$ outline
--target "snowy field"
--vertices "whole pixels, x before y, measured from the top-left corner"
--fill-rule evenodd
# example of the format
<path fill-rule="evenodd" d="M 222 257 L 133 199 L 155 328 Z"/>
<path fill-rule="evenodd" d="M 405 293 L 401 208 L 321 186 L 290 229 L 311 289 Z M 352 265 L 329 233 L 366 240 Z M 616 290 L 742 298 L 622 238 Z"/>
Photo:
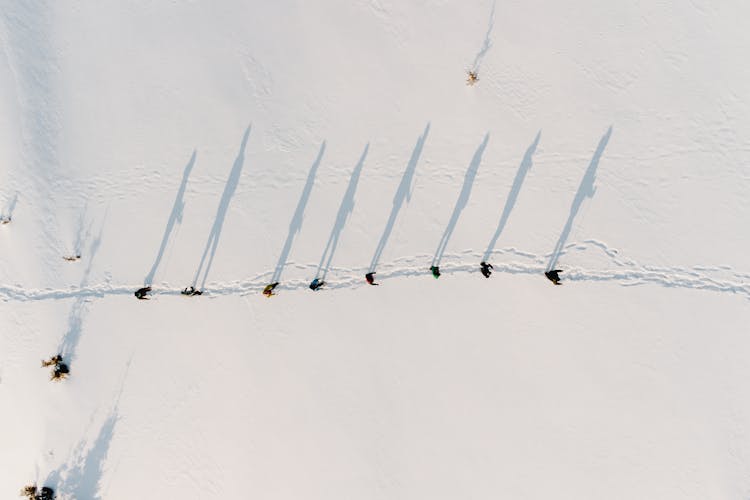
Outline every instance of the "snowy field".
<path fill-rule="evenodd" d="M 0 498 L 15 498 L 26 483 L 53 487 L 60 500 L 265 498 L 750 499 L 750 231 L 750 46 L 748 2 L 699 0 L 650 2 L 550 1 L 345 0 L 68 2 L 0 0 L 0 219 L 0 284 Z M 70 378 L 52 383 L 39 361 L 61 352 Z M 553 286 L 543 273 L 561 268 L 562 286 Z M 132 292 L 149 284 L 151 300 L 137 301 Z M 271 281 L 280 282 L 272 299 L 260 293 Z M 489 280 L 479 273 L 482 260 L 495 266 Z M 179 291 L 194 284 L 204 295 L 183 297 Z M 328 284 L 315 293 L 307 287 L 316 276 Z M 376 271 L 377 288 L 364 282 L 366 272 Z M 466 85 L 468 70 L 477 71 L 478 83 Z M 428 268 L 439 264 L 442 275 L 436 281 Z"/>

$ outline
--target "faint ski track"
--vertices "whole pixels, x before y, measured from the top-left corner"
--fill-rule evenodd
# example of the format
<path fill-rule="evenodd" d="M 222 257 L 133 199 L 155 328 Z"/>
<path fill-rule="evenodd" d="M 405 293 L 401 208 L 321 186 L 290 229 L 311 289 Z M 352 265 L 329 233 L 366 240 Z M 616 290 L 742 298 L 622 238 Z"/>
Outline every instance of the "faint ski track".
<path fill-rule="evenodd" d="M 597 240 L 590 239 L 567 244 L 561 253 L 563 257 L 573 251 L 596 250 L 609 259 L 611 267 L 607 269 L 588 269 L 564 265 L 564 282 L 616 282 L 627 287 L 652 284 L 670 288 L 702 290 L 740 295 L 750 299 L 750 273 L 734 271 L 729 265 L 696 265 L 684 268 L 674 267 L 664 267 L 638 263 L 631 259 L 621 257 L 618 251 Z M 63 289 L 25 289 L 15 286 L 0 286 L 0 300 L 19 302 L 113 296 L 131 296 L 140 284 L 117 285 L 103 284 Z M 537 275 L 542 279 L 550 254 L 536 254 L 510 247 L 493 251 L 491 260 L 496 274 Z M 424 254 L 400 258 L 379 268 L 378 275 L 383 284 L 393 278 L 429 275 L 430 254 Z M 237 295 L 260 294 L 271 278 L 273 273 L 271 269 L 247 279 L 224 283 L 211 283 L 206 289 L 206 297 Z M 483 252 L 470 250 L 445 255 L 446 263 L 441 266 L 441 273 L 447 275 L 463 273 L 478 273 Z M 365 266 L 357 268 L 331 267 L 332 281 L 326 285 L 326 289 L 358 288 L 366 285 L 363 277 L 369 267 Z M 279 291 L 306 290 L 310 284 L 304 279 L 284 281 L 279 287 Z M 154 284 L 154 297 L 165 296 L 180 296 L 180 290 L 161 288 L 159 284 Z M 301 264 L 290 262 L 286 265 L 313 272 L 318 264 Z M 499 257 L 518 259 L 505 262 L 496 262 Z M 712 276 L 711 273 L 722 274 L 722 277 Z"/>

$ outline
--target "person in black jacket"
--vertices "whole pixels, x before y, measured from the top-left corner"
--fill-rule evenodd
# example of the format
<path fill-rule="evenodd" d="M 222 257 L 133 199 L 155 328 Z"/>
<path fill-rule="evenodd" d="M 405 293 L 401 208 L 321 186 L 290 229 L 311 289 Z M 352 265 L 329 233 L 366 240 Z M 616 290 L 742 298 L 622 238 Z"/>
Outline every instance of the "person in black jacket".
<path fill-rule="evenodd" d="M 480 263 L 480 270 L 482 274 L 485 278 L 489 278 L 492 273 L 493 266 L 492 265 L 484 261 Z"/>
<path fill-rule="evenodd" d="M 150 286 L 146 286 L 146 287 L 141 288 L 134 292 L 135 297 L 140 300 L 148 300 L 148 295 L 151 291 L 151 287 Z"/>
<path fill-rule="evenodd" d="M 545 276 L 555 285 L 561 285 L 560 280 L 559 273 L 564 271 L 560 270 L 551 270 L 546 272 L 545 271 Z"/>
<path fill-rule="evenodd" d="M 52 372 L 51 380 L 58 381 L 66 378 L 69 374 L 69 368 L 66 363 L 61 362 L 56 364 Z"/>
<path fill-rule="evenodd" d="M 373 272 L 370 272 L 365 275 L 366 281 L 368 284 L 376 286 L 380 284 L 374 282 L 375 279 L 374 276 L 377 273 Z"/>
<path fill-rule="evenodd" d="M 51 374 L 51 380 L 58 381 L 67 378 L 70 372 L 67 364 L 63 362 L 62 354 L 58 354 L 54 356 L 47 360 L 43 360 L 41 366 L 44 367 L 53 367 Z"/>
<path fill-rule="evenodd" d="M 37 497 L 40 500 L 54 500 L 55 497 L 53 489 L 45 486 L 41 488 L 41 495 Z"/>

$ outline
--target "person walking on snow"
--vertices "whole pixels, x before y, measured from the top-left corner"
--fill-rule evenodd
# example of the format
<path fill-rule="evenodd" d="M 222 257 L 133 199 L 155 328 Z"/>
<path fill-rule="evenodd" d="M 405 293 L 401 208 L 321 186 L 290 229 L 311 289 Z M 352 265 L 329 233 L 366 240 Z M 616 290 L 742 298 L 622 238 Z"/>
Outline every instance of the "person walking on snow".
<path fill-rule="evenodd" d="M 190 286 L 190 287 L 183 289 L 181 293 L 182 295 L 189 296 L 202 295 L 203 292 L 199 290 L 196 290 L 194 286 Z"/>
<path fill-rule="evenodd" d="M 62 354 L 58 354 L 47 360 L 43 360 L 41 366 L 46 367 L 52 366 L 53 368 L 51 375 L 51 380 L 58 381 L 66 378 L 69 374 L 69 369 L 68 365 L 63 362 Z"/>
<path fill-rule="evenodd" d="M 51 380 L 58 381 L 67 378 L 70 372 L 66 363 L 61 362 L 55 365 L 51 376 Z"/>
<path fill-rule="evenodd" d="M 140 300 L 148 300 L 148 293 L 152 291 L 150 286 L 146 286 L 146 287 L 141 288 L 134 292 L 135 297 Z"/>
<path fill-rule="evenodd" d="M 309 286 L 310 290 L 316 291 L 326 284 L 326 283 L 318 278 L 315 278 L 311 283 Z"/>
<path fill-rule="evenodd" d="M 374 279 L 375 272 L 370 272 L 365 275 L 366 280 L 368 284 L 376 286 L 380 284 L 374 282 L 375 278 Z"/>
<path fill-rule="evenodd" d="M 482 274 L 485 278 L 489 278 L 492 273 L 493 267 L 492 265 L 486 262 L 481 262 L 480 265 L 480 270 Z"/>
<path fill-rule="evenodd" d="M 437 279 L 439 278 L 441 274 L 439 268 L 439 266 L 432 266 L 431 265 L 430 270 L 434 278 Z"/>
<path fill-rule="evenodd" d="M 272 296 L 277 295 L 274 293 L 274 289 L 279 285 L 279 282 L 276 282 L 269 284 L 265 287 L 263 291 L 263 295 L 269 298 Z"/>
<path fill-rule="evenodd" d="M 561 285 L 560 280 L 559 273 L 564 271 L 560 270 L 551 270 L 546 272 L 545 271 L 545 276 L 555 285 Z"/>

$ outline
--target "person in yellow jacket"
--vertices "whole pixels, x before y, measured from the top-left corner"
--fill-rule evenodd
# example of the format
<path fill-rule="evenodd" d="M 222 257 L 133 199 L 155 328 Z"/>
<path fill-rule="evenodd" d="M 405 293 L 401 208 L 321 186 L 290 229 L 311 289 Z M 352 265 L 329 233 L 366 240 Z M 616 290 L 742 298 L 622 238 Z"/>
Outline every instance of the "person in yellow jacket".
<path fill-rule="evenodd" d="M 274 293 L 274 289 L 279 285 L 279 282 L 276 282 L 269 284 L 265 287 L 263 291 L 263 295 L 269 298 L 272 296 L 277 295 Z"/>

